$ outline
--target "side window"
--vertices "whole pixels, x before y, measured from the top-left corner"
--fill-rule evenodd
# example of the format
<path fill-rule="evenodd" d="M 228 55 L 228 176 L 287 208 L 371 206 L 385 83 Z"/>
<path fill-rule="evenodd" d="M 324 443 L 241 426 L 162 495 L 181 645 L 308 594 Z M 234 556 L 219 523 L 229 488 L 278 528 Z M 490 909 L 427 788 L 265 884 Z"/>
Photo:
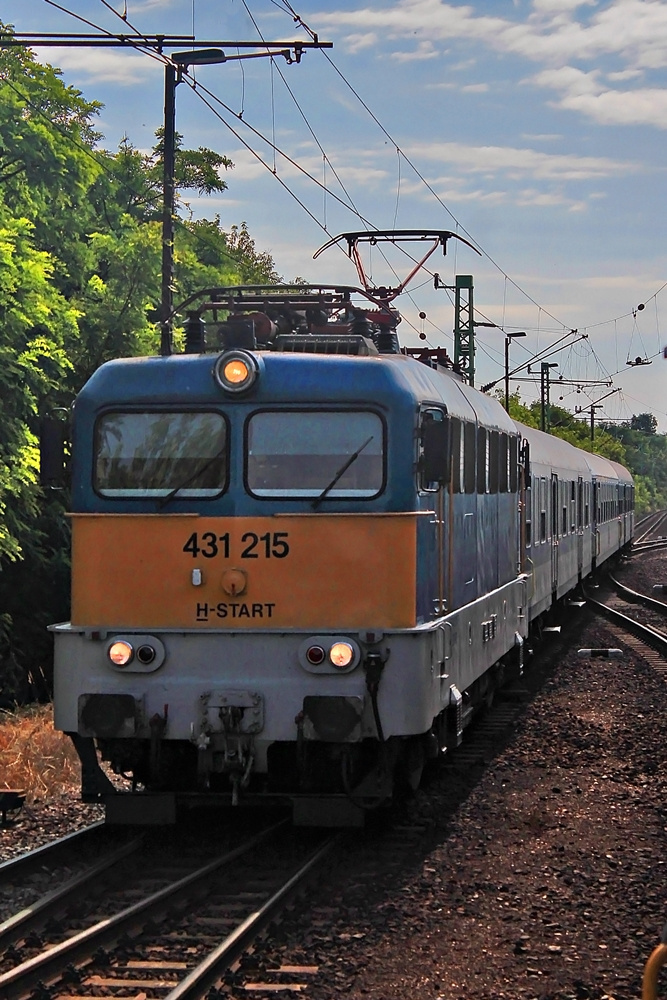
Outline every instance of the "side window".
<path fill-rule="evenodd" d="M 488 436 L 485 428 L 479 426 L 477 434 L 477 490 L 478 494 L 483 494 L 488 492 L 489 456 L 488 449 Z"/>
<path fill-rule="evenodd" d="M 509 439 L 509 491 L 515 494 L 518 490 L 518 456 L 519 440 L 516 436 Z"/>
<path fill-rule="evenodd" d="M 475 493 L 476 477 L 476 428 L 475 424 L 467 422 L 464 426 L 465 446 L 465 493 L 470 494 Z"/>
<path fill-rule="evenodd" d="M 504 493 L 508 493 L 509 477 L 509 440 L 507 434 L 501 433 L 499 436 L 499 458 L 498 465 L 499 471 L 498 492 Z"/>
<path fill-rule="evenodd" d="M 420 471 L 420 489 L 429 492 L 437 492 L 441 485 L 448 482 L 451 465 L 449 457 L 449 439 L 450 428 L 447 416 L 443 410 L 434 407 L 423 410 L 421 418 L 419 467 Z M 435 425 L 443 432 L 436 435 L 435 440 L 429 431 L 436 431 Z M 438 475 L 438 479 L 429 477 Z"/>
<path fill-rule="evenodd" d="M 462 444 L 462 433 L 461 421 L 457 418 L 450 418 L 451 436 L 451 449 L 452 491 L 456 493 L 461 492 L 462 472 L 461 450 Z"/>
<path fill-rule="evenodd" d="M 546 480 L 543 476 L 540 480 L 540 541 L 545 542 L 547 538 L 547 506 L 546 508 L 547 498 Z"/>
<path fill-rule="evenodd" d="M 499 432 L 491 430 L 488 434 L 488 447 L 489 451 L 488 460 L 488 488 L 490 493 L 497 494 L 499 489 L 499 464 L 500 444 L 499 440 L 500 436 Z"/>

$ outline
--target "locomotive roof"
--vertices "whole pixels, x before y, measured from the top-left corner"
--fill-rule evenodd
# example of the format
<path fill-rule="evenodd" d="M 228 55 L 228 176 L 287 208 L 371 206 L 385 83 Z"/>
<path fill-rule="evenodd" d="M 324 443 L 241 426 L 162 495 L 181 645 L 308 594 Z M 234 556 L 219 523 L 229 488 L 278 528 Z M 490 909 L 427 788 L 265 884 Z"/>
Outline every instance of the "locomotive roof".
<path fill-rule="evenodd" d="M 94 373 L 79 394 L 77 406 L 94 409 L 116 405 L 214 405 L 220 402 L 249 404 L 273 402 L 283 403 L 346 402 L 383 404 L 402 396 L 405 402 L 443 404 L 451 415 L 468 420 L 478 420 L 489 427 L 515 433 L 514 425 L 498 401 L 468 386 L 452 373 L 443 368 L 433 369 L 404 354 L 380 354 L 363 357 L 356 356 L 267 352 L 253 352 L 261 361 L 261 370 L 256 387 L 247 395 L 232 398 L 224 394 L 213 378 L 213 368 L 219 354 L 175 354 L 170 356 L 119 359 L 105 363 Z"/>

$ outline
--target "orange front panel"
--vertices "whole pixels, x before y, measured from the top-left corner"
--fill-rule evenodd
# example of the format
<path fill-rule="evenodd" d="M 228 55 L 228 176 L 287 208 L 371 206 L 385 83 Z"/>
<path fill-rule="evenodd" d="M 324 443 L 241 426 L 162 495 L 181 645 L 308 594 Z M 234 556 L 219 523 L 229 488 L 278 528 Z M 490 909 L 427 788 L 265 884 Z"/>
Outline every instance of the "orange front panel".
<path fill-rule="evenodd" d="M 365 515 L 297 515 L 270 517 L 209 518 L 190 515 L 123 515 L 77 514 L 73 515 L 72 588 L 72 623 L 78 626 L 224 628 L 398 628 L 415 626 L 416 516 L 411 514 Z"/>

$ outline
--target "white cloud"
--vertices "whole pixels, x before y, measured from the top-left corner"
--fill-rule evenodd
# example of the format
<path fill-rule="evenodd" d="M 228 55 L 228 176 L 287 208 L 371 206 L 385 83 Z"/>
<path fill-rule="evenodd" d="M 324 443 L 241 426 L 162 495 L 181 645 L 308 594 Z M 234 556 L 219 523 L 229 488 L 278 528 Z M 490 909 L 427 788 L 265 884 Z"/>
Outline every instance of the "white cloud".
<path fill-rule="evenodd" d="M 472 5 L 456 5 L 439 0 L 399 0 L 390 6 L 365 7 L 354 10 L 322 12 L 317 16 L 320 30 L 366 32 L 361 37 L 375 36 L 376 41 L 402 39 L 411 44 L 422 38 L 432 43 L 457 39 L 477 42 L 504 53 L 523 56 L 527 60 L 554 64 L 595 59 L 605 55 L 617 56 L 627 64 L 626 68 L 658 68 L 667 66 L 667 5 L 661 0 L 612 0 L 602 9 L 586 10 L 598 4 L 573 0 L 533 0 L 532 11 L 524 20 L 512 20 L 499 16 L 478 15 Z M 577 20 L 577 9 L 584 7 L 584 11 Z"/>
<path fill-rule="evenodd" d="M 581 6 L 596 6 L 596 0 L 533 0 L 533 7 L 536 12 L 543 11 L 548 13 L 555 12 L 555 13 L 574 10 Z"/>
<path fill-rule="evenodd" d="M 610 72 L 606 75 L 608 79 L 613 82 L 619 82 L 630 79 L 634 79 L 642 76 L 643 74 L 641 70 L 635 70 L 630 69 L 616 72 Z"/>
<path fill-rule="evenodd" d="M 527 148 L 492 146 L 473 146 L 462 143 L 461 142 L 414 144 L 406 151 L 411 158 L 419 160 L 431 160 L 456 164 L 468 172 L 495 175 L 502 172 L 512 179 L 518 179 L 527 175 L 535 179 L 566 181 L 576 181 L 623 175 L 639 172 L 642 168 L 640 163 L 603 157 L 587 157 L 570 154 L 553 154 Z"/>
<path fill-rule="evenodd" d="M 576 111 L 604 125 L 649 125 L 663 129 L 667 129 L 667 90 L 656 88 L 639 88 L 632 90 L 609 89 L 600 82 L 599 74 L 595 71 L 587 73 L 573 67 L 546 70 L 532 78 L 530 82 L 560 93 L 556 106 Z"/>
<path fill-rule="evenodd" d="M 145 83 L 148 77 L 157 73 L 163 74 L 163 64 L 143 54 L 109 49 L 60 48 L 56 47 L 49 50 L 48 62 L 66 71 L 73 80 L 87 83 L 107 81 L 124 86 L 131 86 Z"/>
<path fill-rule="evenodd" d="M 357 53 L 363 50 L 371 48 L 376 45 L 378 41 L 378 35 L 374 32 L 352 34 L 346 38 L 349 51 L 353 54 Z"/>
<path fill-rule="evenodd" d="M 416 50 L 408 52 L 401 52 L 399 51 L 391 53 L 391 59 L 395 62 L 402 63 L 432 59 L 440 56 L 440 53 L 434 49 L 430 42 L 422 42 Z"/>
<path fill-rule="evenodd" d="M 564 137 L 560 134 L 554 133 L 522 133 L 521 138 L 533 141 L 546 142 L 559 141 Z"/>

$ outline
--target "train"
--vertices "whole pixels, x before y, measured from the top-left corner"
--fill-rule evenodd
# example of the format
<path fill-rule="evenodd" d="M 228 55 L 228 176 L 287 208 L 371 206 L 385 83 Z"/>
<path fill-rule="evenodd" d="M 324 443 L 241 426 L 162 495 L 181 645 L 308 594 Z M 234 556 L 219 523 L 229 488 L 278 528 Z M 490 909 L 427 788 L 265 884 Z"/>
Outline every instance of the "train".
<path fill-rule="evenodd" d="M 94 373 L 75 400 L 71 438 L 72 620 L 54 625 L 54 723 L 71 737 L 81 759 L 83 800 L 105 801 L 109 822 L 172 823 L 180 809 L 205 802 L 287 801 L 296 824 L 353 826 L 402 788 L 416 788 L 425 764 L 457 746 L 476 711 L 490 702 L 509 665 L 522 666 L 527 641 L 583 580 L 630 545 L 634 530 L 634 486 L 624 467 L 511 419 L 499 400 L 472 388 L 436 350 L 400 347 L 396 328 L 401 317 L 387 299 L 354 286 L 235 286 L 207 291 L 187 316 L 184 352 L 109 361 Z M 45 446 L 45 467 L 61 467 L 63 456 L 53 444 Z M 100 760 L 119 778 L 111 783 Z"/>

